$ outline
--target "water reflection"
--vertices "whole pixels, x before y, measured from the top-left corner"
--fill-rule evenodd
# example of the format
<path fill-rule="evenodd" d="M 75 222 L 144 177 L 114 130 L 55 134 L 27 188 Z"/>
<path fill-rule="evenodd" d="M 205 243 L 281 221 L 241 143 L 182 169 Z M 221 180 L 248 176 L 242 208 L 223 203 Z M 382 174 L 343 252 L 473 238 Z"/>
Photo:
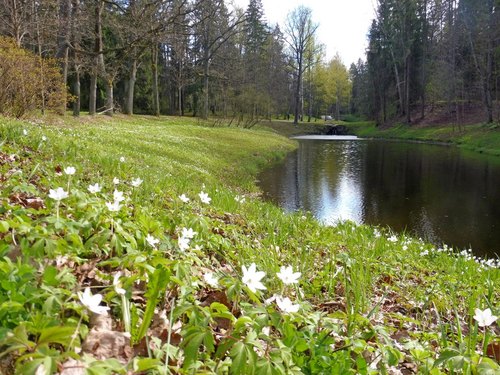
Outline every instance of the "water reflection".
<path fill-rule="evenodd" d="M 406 231 L 436 243 L 445 243 L 463 248 L 471 247 L 479 254 L 498 252 L 500 241 L 500 166 L 498 160 L 466 153 L 452 147 L 404 143 L 373 141 L 353 141 L 331 142 L 309 140 L 300 142 L 298 150 L 287 158 L 284 163 L 263 173 L 260 178 L 260 184 L 266 196 L 289 211 L 300 209 L 310 211 L 325 224 L 333 224 L 339 220 L 351 220 L 355 222 L 389 226 L 397 231 Z"/>

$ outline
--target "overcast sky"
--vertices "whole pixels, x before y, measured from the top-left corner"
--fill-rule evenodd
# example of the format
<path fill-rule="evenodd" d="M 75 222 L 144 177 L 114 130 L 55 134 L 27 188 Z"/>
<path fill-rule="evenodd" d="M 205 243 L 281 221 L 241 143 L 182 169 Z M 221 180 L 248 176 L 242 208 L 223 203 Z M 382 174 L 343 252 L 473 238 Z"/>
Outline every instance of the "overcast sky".
<path fill-rule="evenodd" d="M 338 52 L 347 68 L 352 62 L 356 62 L 360 58 L 365 59 L 365 49 L 367 45 L 366 36 L 373 18 L 376 4 L 375 0 L 262 0 L 266 19 L 269 24 L 273 25 L 277 23 L 283 25 L 288 13 L 299 5 L 303 5 L 312 9 L 313 22 L 319 23 L 318 40 L 326 46 L 326 58 L 330 59 Z M 246 9 L 248 5 L 248 0 L 231 0 L 238 6 Z"/>

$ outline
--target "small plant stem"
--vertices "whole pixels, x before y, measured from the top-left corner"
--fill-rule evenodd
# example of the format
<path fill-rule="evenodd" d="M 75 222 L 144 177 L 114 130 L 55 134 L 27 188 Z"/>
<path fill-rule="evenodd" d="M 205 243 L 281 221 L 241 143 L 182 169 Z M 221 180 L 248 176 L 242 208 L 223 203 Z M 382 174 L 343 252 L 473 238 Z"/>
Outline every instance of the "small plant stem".
<path fill-rule="evenodd" d="M 72 345 L 78 334 L 83 317 L 84 316 L 80 316 L 80 318 L 78 322 L 77 326 L 74 333 L 73 334 L 71 338 L 71 340 L 68 346 L 68 349 L 71 349 Z"/>
<path fill-rule="evenodd" d="M 173 323 L 172 325 L 174 307 L 175 305 L 175 298 L 172 299 L 170 314 L 169 319 L 169 332 L 167 342 L 166 356 L 165 363 L 165 369 L 167 374 L 170 374 L 170 371 L 168 367 L 169 358 L 170 350 L 170 346 L 172 333 L 172 329 Z"/>
<path fill-rule="evenodd" d="M 480 364 L 482 360 L 485 353 L 486 347 L 485 349 L 487 334 L 487 327 L 484 327 L 484 332 L 482 341 L 481 346 L 481 354 L 482 354 L 480 358 L 479 357 L 478 365 Z"/>
<path fill-rule="evenodd" d="M 131 326 L 130 311 L 130 307 L 129 302 L 124 294 L 121 295 L 122 305 L 122 310 L 123 318 L 125 329 L 126 332 L 131 333 Z"/>

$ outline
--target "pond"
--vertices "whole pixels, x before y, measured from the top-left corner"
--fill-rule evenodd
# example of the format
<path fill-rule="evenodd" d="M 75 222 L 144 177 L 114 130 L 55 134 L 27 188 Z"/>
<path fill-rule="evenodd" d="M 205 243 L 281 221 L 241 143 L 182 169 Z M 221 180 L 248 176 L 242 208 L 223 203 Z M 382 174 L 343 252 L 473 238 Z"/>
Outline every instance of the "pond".
<path fill-rule="evenodd" d="M 462 249 L 472 248 L 475 254 L 489 256 L 500 253 L 500 158 L 465 151 L 452 146 L 435 145 L 403 142 L 327 137 L 312 139 L 300 139 L 298 149 L 287 157 L 284 162 L 265 171 L 259 177 L 259 185 L 264 193 L 264 198 L 274 202 L 288 211 L 300 210 L 309 211 L 324 224 L 333 225 L 339 220 L 350 220 L 355 222 L 388 227 L 397 232 L 404 232 L 439 245 L 446 244 Z"/>

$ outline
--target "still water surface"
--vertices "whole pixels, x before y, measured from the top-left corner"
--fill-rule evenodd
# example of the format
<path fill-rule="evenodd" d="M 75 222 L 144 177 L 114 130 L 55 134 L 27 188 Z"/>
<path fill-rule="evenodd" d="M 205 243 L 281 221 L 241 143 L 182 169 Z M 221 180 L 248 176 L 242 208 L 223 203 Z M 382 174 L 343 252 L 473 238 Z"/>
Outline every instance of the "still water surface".
<path fill-rule="evenodd" d="M 388 226 L 398 232 L 404 231 L 439 245 L 444 243 L 461 249 L 472 248 L 476 254 L 493 256 L 500 253 L 500 159 L 464 151 L 455 147 L 401 142 L 354 140 L 300 140 L 298 150 L 287 157 L 283 163 L 265 171 L 259 178 L 264 197 L 277 203 L 287 211 L 300 209 L 312 212 L 314 216 L 326 224 L 334 224 L 339 220 L 350 220 L 360 223 Z"/>

